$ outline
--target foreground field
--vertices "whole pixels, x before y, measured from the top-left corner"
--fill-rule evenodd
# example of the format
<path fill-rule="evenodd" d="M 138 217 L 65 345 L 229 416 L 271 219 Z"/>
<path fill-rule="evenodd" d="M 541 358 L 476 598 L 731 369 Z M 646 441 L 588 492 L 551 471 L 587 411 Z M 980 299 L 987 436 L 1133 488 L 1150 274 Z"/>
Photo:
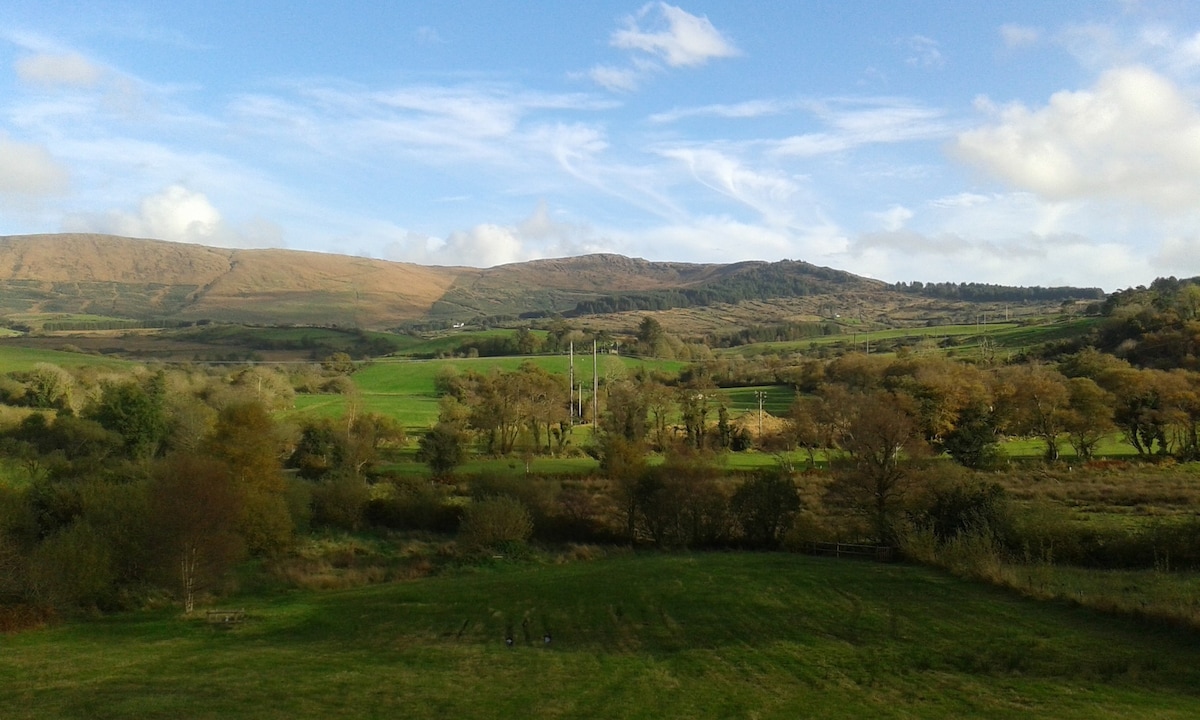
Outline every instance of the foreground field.
<path fill-rule="evenodd" d="M 224 632 L 168 611 L 112 617 L 4 638 L 0 664 L 0 703 L 6 718 L 233 717 L 840 717 L 1195 717 L 1200 711 L 1197 637 L 1148 627 L 1057 604 L 1039 604 L 923 569 L 778 555 L 714 554 L 687 556 L 628 556 L 562 565 L 507 564 L 465 569 L 431 579 L 327 593 L 263 594 L 230 601 L 249 612 L 246 624 Z"/>

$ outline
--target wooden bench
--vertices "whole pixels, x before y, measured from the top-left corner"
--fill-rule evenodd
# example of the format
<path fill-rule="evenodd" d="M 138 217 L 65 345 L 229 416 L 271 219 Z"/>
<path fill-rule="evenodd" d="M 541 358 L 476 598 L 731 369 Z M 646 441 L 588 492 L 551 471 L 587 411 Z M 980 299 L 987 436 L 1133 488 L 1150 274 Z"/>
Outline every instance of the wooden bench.
<path fill-rule="evenodd" d="M 244 609 L 238 609 L 236 610 L 209 610 L 206 614 L 206 619 L 209 624 L 225 626 L 230 626 L 238 624 L 244 621 L 246 613 Z"/>

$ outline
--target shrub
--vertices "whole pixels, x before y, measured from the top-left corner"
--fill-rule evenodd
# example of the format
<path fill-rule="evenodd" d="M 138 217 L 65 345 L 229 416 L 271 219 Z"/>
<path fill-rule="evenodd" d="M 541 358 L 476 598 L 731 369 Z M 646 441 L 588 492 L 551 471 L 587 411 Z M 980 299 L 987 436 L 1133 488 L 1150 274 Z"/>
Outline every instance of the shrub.
<path fill-rule="evenodd" d="M 357 532 L 363 521 L 365 508 L 369 500 L 369 490 L 365 482 L 351 473 L 345 472 L 335 474 L 317 483 L 312 489 L 312 519 L 314 524 Z"/>
<path fill-rule="evenodd" d="M 533 524 L 525 507 L 518 501 L 509 497 L 496 497 L 473 502 L 465 509 L 459 532 L 459 542 L 468 551 L 493 550 L 504 550 L 523 546 L 532 534 Z"/>
<path fill-rule="evenodd" d="M 749 544 L 760 547 L 775 547 L 789 528 L 793 518 L 801 506 L 796 487 L 789 474 L 781 469 L 758 472 L 743 482 L 735 492 L 731 500 L 731 509 L 741 528 L 743 536 Z"/>
<path fill-rule="evenodd" d="M 92 609 L 105 606 L 113 596 L 115 577 L 110 548 L 87 522 L 77 522 L 47 538 L 34 551 L 29 568 L 29 582 L 31 594 L 41 604 L 60 610 Z"/>

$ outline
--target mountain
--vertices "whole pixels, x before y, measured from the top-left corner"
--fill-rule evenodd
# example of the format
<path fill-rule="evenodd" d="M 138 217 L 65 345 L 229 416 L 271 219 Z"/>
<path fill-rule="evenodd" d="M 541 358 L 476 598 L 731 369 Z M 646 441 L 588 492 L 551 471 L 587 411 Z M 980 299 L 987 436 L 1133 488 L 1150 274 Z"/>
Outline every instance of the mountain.
<path fill-rule="evenodd" d="M 381 329 L 414 323 L 465 321 L 481 317 L 667 308 L 773 297 L 885 289 L 883 283 L 797 261 L 720 264 L 665 263 L 605 254 L 517 263 L 490 268 L 438 267 L 313 252 L 232 249 L 94 234 L 0 236 L 0 314 L 13 318 L 32 313 L 86 314 L 139 320 L 214 321 L 260 324 L 334 325 Z"/>

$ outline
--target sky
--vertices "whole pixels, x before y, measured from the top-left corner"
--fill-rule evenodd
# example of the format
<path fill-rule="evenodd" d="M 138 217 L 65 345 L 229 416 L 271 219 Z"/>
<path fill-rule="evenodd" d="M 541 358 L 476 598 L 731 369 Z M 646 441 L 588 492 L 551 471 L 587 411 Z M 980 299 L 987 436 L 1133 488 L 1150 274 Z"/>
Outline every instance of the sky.
<path fill-rule="evenodd" d="M 437 265 L 478 266 L 604 252 L 661 261 L 801 260 L 883 280 L 1125 288 L 1200 272 L 1200 3 L 1183 0 L 1005 0 L 766 0 L 668 2 L 509 0 L 330 2 L 245 0 L 196 3 L 0 0 L 0 234 L 99 232 L 225 247 L 277 247 Z"/>

